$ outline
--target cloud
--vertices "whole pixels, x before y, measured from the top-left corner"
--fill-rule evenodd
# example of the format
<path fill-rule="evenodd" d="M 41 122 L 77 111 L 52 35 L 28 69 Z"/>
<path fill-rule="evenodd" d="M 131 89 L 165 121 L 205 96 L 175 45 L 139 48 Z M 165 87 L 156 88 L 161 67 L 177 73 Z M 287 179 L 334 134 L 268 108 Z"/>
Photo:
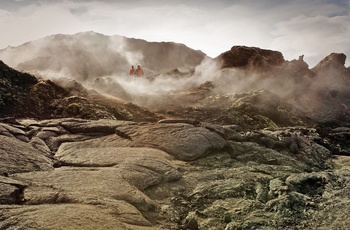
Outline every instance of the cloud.
<path fill-rule="evenodd" d="M 300 0 L 286 1 L 267 0 L 261 1 L 226 0 L 212 1 L 197 0 L 193 1 L 176 0 L 172 1 L 146 0 L 115 1 L 107 0 L 100 1 L 64 0 L 60 1 L 28 0 L 19 2 L 8 1 L 0 7 L 0 31 L 5 31 L 0 42 L 0 49 L 10 45 L 14 46 L 49 35 L 60 33 L 72 34 L 84 31 L 93 31 L 109 35 L 119 34 L 128 37 L 140 38 L 150 41 L 172 41 L 185 44 L 192 48 L 201 50 L 211 57 L 215 57 L 235 45 L 257 46 L 263 48 L 281 51 L 287 60 L 296 58 L 301 54 L 305 54 L 305 59 L 311 67 L 331 52 L 341 52 L 350 55 L 350 41 L 345 41 L 349 34 L 349 0 L 339 0 L 335 1 L 323 0 L 316 0 L 304 1 Z M 350 64 L 348 59 L 346 65 Z"/>
<path fill-rule="evenodd" d="M 304 16 L 300 16 L 287 21 L 281 22 L 276 24 L 275 37 L 272 46 L 280 50 L 283 49 L 286 56 L 290 57 L 299 52 L 299 54 L 305 54 L 305 60 L 309 63 L 315 64 L 319 62 L 320 59 L 333 52 L 346 53 L 350 53 L 349 41 L 350 33 L 350 18 L 347 16 L 338 16 L 330 18 L 323 16 L 308 17 Z M 348 59 L 348 64 L 350 63 Z"/>
<path fill-rule="evenodd" d="M 9 16 L 10 14 L 10 12 L 9 11 L 0 9 L 0 18 L 4 18 Z"/>

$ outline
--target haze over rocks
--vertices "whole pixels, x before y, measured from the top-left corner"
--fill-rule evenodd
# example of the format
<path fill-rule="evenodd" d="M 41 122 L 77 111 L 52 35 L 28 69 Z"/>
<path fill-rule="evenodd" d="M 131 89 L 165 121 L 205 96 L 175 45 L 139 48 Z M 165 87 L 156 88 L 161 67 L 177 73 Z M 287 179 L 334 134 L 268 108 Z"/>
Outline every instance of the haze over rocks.
<path fill-rule="evenodd" d="M 344 66 L 346 55 L 339 53 L 332 53 L 311 69 L 301 56 L 294 60 L 285 60 L 282 53 L 255 47 L 235 46 L 212 60 L 201 52 L 176 43 L 154 43 L 117 36 L 107 36 L 89 32 L 72 35 L 56 35 L 15 47 L 0 51 L 0 93 L 0 229 L 233 229 L 346 229 L 350 223 L 346 213 L 350 207 L 349 197 L 350 137 L 350 70 Z M 141 64 L 145 70 L 145 76 L 139 80 L 126 75 L 131 64 Z"/>
<path fill-rule="evenodd" d="M 131 65 L 141 65 L 147 74 L 166 72 L 179 67 L 193 67 L 198 65 L 202 62 L 206 55 L 200 51 L 196 51 L 189 48 L 184 45 L 170 42 L 149 42 L 140 39 L 128 38 L 121 36 L 108 36 L 92 32 L 85 32 L 72 35 L 57 34 L 34 41 L 26 43 L 18 47 L 10 47 L 0 51 L 0 59 L 12 67 L 24 71 L 29 71 L 47 77 L 45 74 L 49 73 L 52 78 L 56 75 L 72 78 L 80 82 L 89 81 L 93 81 L 98 77 L 114 75 L 119 75 L 123 76 L 128 75 Z"/>

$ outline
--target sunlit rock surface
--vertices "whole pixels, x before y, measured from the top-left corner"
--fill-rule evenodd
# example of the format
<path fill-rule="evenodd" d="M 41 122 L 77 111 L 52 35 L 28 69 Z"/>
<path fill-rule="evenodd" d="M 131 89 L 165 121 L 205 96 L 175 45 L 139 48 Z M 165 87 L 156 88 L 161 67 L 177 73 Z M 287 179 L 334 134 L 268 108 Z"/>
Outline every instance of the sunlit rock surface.
<path fill-rule="evenodd" d="M 315 142 L 320 138 L 315 129 L 297 127 L 243 131 L 234 126 L 211 125 L 207 123 L 200 123 L 195 126 L 187 123 L 145 123 L 105 120 L 61 119 L 37 121 L 26 119 L 8 123 L 2 123 L 1 137 L 12 141 L 1 141 L 2 160 L 2 176 L 0 180 L 0 197 L 1 229 L 13 226 L 24 229 L 34 225 L 39 229 L 59 229 L 64 225 L 69 223 L 66 229 L 87 228 L 103 229 L 110 227 L 117 229 L 157 229 L 194 228 L 245 229 L 271 227 L 278 228 L 292 226 L 302 228 L 316 229 L 328 226 L 328 221 L 312 221 L 326 216 L 337 221 L 332 223 L 333 229 L 344 225 L 347 219 L 342 213 L 349 207 L 341 200 L 346 199 L 347 185 L 347 159 L 340 156 L 332 160 L 330 151 Z M 334 213 L 323 209 L 334 201 Z M 17 158 L 17 170 L 14 169 L 13 157 Z M 10 152 L 10 146 L 14 143 L 18 147 Z M 64 210 L 65 215 L 53 218 Z M 17 149 L 27 146 L 26 150 Z M 30 162 L 36 165 L 30 166 Z"/>

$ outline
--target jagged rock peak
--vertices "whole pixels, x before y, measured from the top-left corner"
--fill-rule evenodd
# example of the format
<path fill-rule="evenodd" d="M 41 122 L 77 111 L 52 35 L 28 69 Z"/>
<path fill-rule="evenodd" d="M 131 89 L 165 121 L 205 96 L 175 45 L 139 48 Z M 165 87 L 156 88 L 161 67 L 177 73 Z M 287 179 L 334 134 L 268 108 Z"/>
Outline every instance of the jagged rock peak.
<path fill-rule="evenodd" d="M 331 68 L 337 68 L 335 69 L 341 68 L 345 68 L 346 56 L 344 53 L 332 53 L 326 57 L 317 64 L 313 69 L 315 71 L 322 71 Z"/>
<path fill-rule="evenodd" d="M 223 53 L 216 58 L 221 64 L 221 68 L 241 67 L 251 69 L 258 69 L 260 70 L 270 68 L 268 67 L 279 65 L 284 62 L 284 58 L 281 52 L 271 50 L 263 49 L 256 47 L 238 46 L 234 46 L 228 51 Z"/>
<path fill-rule="evenodd" d="M 23 86 L 27 84 L 33 84 L 37 83 L 37 79 L 32 75 L 25 73 L 20 72 L 10 67 L 1 60 L 0 61 L 0 79 L 2 79 L 0 86 L 1 85 L 9 86 L 7 85 L 9 84 L 6 85 L 5 82 L 9 82 L 18 84 L 21 86 Z"/>

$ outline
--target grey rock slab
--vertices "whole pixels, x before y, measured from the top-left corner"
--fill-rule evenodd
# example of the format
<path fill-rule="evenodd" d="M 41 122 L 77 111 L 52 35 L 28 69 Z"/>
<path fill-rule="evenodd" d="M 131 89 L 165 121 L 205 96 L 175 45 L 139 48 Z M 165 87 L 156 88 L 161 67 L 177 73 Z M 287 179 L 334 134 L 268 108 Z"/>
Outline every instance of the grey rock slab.
<path fill-rule="evenodd" d="M 86 168 L 62 167 L 51 171 L 26 173 L 16 174 L 16 179 L 32 184 L 25 190 L 25 200 L 36 203 L 35 199 L 46 200 L 54 200 L 50 197 L 45 198 L 45 196 L 53 196 L 53 191 L 66 194 L 69 200 L 78 200 L 81 202 L 88 202 L 90 199 L 103 201 L 105 199 L 124 200 L 131 204 L 141 211 L 150 210 L 155 208 L 155 204 L 144 194 L 137 188 L 129 183 L 123 176 L 120 169 L 111 167 L 101 168 Z M 47 188 L 53 188 L 51 192 L 47 193 Z M 44 188 L 41 193 L 39 188 Z M 31 187 L 35 187 L 34 191 Z"/>
<path fill-rule="evenodd" d="M 43 140 L 37 137 L 35 137 L 30 140 L 30 143 L 33 147 L 34 148 L 46 154 L 51 154 L 51 152 L 49 148 Z"/>
<path fill-rule="evenodd" d="M 86 135 L 80 134 L 62 134 L 64 135 L 56 136 L 58 137 L 53 136 L 46 140 L 45 141 L 46 144 L 52 152 L 56 152 L 62 143 L 69 142 L 77 142 L 86 140 L 91 139 L 91 137 Z"/>
<path fill-rule="evenodd" d="M 17 127 L 2 123 L 0 123 L 0 135 L 11 137 L 14 137 L 19 140 L 25 142 L 29 142 L 29 140 L 24 131 L 18 127 Z"/>
<path fill-rule="evenodd" d="M 119 229 L 132 230 L 155 230 L 160 228 L 150 226 L 150 223 L 136 212 L 125 205 L 114 207 L 108 207 L 86 204 L 42 204 L 44 205 L 18 206 L 0 206 L 0 214 L 1 218 L 0 225 L 0 229 L 22 229 L 31 229 L 46 230 L 44 229 L 59 230 L 63 229 L 68 230 L 74 230 L 78 229 L 91 230 Z M 122 221 L 128 216 L 134 218 L 133 224 Z M 120 212 L 119 207 L 127 213 L 126 215 Z"/>
<path fill-rule="evenodd" d="M 70 120 L 61 122 L 61 126 L 63 127 L 71 133 L 95 133 L 110 134 L 115 133 L 115 128 L 121 125 L 130 124 L 134 124 L 134 122 L 122 121 L 113 120 L 107 119 L 102 119 L 98 120 L 81 120 L 81 122 L 69 121 Z"/>
<path fill-rule="evenodd" d="M 124 123 L 115 129 L 119 131 L 116 134 L 108 135 L 78 143 L 70 143 L 64 146 L 65 149 L 79 145 L 88 148 L 92 148 L 97 146 L 102 147 L 149 147 L 162 150 L 180 160 L 188 161 L 197 159 L 206 155 L 211 152 L 220 151 L 228 146 L 227 142 L 221 136 L 202 127 L 196 127 L 192 125 L 179 123 L 173 124 L 131 123 Z M 58 148 L 58 153 L 62 152 L 62 150 Z"/>
<path fill-rule="evenodd" d="M 32 147 L 31 144 L 23 142 L 15 138 L 0 135 L 0 174 L 6 173 L 10 174 L 14 173 L 34 171 L 41 170 L 49 170 L 53 169 L 53 160 L 44 155 L 42 152 Z"/>
<path fill-rule="evenodd" d="M 221 136 L 202 127 L 196 127 L 186 124 L 157 124 L 140 127 L 137 131 L 137 135 L 131 135 L 136 145 L 148 146 L 158 148 L 164 151 L 180 160 L 194 160 L 204 156 L 213 151 L 219 151 L 223 149 L 227 146 L 227 142 Z"/>
<path fill-rule="evenodd" d="M 1 123 L 0 126 L 0 134 L 6 130 L 12 134 L 15 135 L 25 135 L 25 132 L 23 130 L 13 126 L 3 123 Z"/>
<path fill-rule="evenodd" d="M 143 156 L 147 157 L 151 157 L 169 159 L 174 159 L 166 153 L 160 150 L 151 148 L 123 147 L 102 147 L 100 146 L 92 147 L 89 145 L 85 145 L 85 142 L 70 142 L 68 143 L 63 143 L 60 147 L 55 156 L 63 163 L 71 165 L 88 166 L 93 166 L 100 167 L 118 165 L 130 158 L 138 158 Z"/>
<path fill-rule="evenodd" d="M 28 216 L 35 215 L 34 223 L 40 223 L 39 215 L 35 214 L 40 212 L 48 222 L 47 224 L 53 224 L 55 219 L 49 220 L 46 216 L 52 214 L 45 214 L 46 207 L 50 210 L 56 207 L 62 207 L 67 206 L 68 212 L 79 209 L 81 204 L 89 204 L 94 206 L 82 206 L 83 209 L 87 208 L 98 215 L 99 211 L 109 209 L 116 211 L 112 216 L 118 221 L 129 224 L 134 224 L 136 230 L 138 226 L 150 226 L 151 224 L 144 218 L 142 213 L 155 211 L 158 205 L 131 183 L 133 180 L 132 176 L 128 178 L 128 173 L 123 173 L 123 169 L 112 167 L 95 168 L 85 167 L 63 167 L 48 171 L 14 174 L 13 178 L 31 185 L 25 189 L 24 196 L 26 206 L 40 206 L 41 208 L 34 211 L 29 211 Z M 81 220 L 85 215 L 77 210 L 77 214 L 71 214 Z M 146 174 L 142 177 L 135 177 L 141 182 L 150 176 Z M 66 211 L 62 218 L 70 218 Z M 101 216 L 107 221 L 111 218 L 108 216 Z M 132 171 L 132 166 L 127 170 Z M 42 225 L 46 227 L 51 225 Z"/>
<path fill-rule="evenodd" d="M 113 166 L 120 169 L 120 174 L 130 183 L 143 190 L 151 186 L 156 185 L 164 181 L 171 181 L 179 179 L 182 175 L 171 165 L 170 161 L 174 158 L 161 150 L 149 148 L 115 147 L 106 147 L 84 148 L 84 143 L 63 143 L 59 151 L 55 156 L 61 161 L 62 165 L 67 165 L 85 167 L 106 167 Z"/>

